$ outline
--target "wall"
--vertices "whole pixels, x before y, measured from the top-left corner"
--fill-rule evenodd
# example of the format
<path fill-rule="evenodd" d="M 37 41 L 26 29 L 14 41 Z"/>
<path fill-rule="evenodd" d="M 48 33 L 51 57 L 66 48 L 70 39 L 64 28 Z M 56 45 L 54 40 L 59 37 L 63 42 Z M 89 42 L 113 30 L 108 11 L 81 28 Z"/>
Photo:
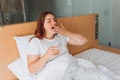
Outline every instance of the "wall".
<path fill-rule="evenodd" d="M 113 32 L 112 39 L 112 46 L 118 48 L 120 48 L 120 9 L 119 11 L 120 6 L 119 3 L 120 5 L 120 0 L 113 0 L 112 3 L 112 34 Z"/>
<path fill-rule="evenodd" d="M 72 8 L 71 0 L 51 0 L 52 6 L 52 11 L 55 13 L 56 17 L 63 17 L 72 16 L 72 10 L 71 6 Z"/>
<path fill-rule="evenodd" d="M 112 33 L 112 28 L 111 24 L 112 26 L 111 19 L 112 15 L 111 11 L 112 13 L 111 9 L 112 11 L 111 6 L 111 0 L 52 0 L 52 6 L 54 13 L 58 16 L 56 17 L 61 17 L 74 16 L 88 14 L 95 13 L 99 13 L 99 44 L 104 45 L 109 45 L 110 42 L 111 44 L 112 35 L 111 37 Z M 72 5 L 69 5 L 70 4 Z"/>
<path fill-rule="evenodd" d="M 92 1 L 90 0 L 72 0 L 72 15 L 74 16 L 78 15 L 82 15 L 92 13 Z"/>
<path fill-rule="evenodd" d="M 58 17 L 63 17 L 74 16 L 86 14 L 91 13 L 91 9 L 92 5 L 91 7 L 91 1 L 89 0 L 81 0 L 83 1 L 79 0 L 53 0 L 51 1 L 52 3 L 52 10 L 56 15 Z"/>
<path fill-rule="evenodd" d="M 27 0 L 27 14 L 28 12 L 27 16 L 26 14 L 27 18 L 28 21 L 32 21 L 37 20 L 39 14 L 43 11 L 51 11 L 51 1 L 49 0 Z"/>
<path fill-rule="evenodd" d="M 112 40 L 112 3 L 111 5 L 112 1 L 113 0 L 93 0 L 92 6 L 93 5 L 92 9 L 93 13 L 99 13 L 99 44 L 104 45 L 110 45 L 110 44 Z"/>

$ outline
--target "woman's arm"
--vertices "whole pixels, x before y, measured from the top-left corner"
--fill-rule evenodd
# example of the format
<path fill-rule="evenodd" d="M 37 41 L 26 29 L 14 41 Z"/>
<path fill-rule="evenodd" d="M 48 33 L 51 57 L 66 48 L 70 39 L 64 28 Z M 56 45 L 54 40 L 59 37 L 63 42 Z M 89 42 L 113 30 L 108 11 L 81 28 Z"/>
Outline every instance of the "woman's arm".
<path fill-rule="evenodd" d="M 60 27 L 56 26 L 55 29 L 55 31 L 59 34 L 66 36 L 68 36 L 70 38 L 68 42 L 69 44 L 74 45 L 82 45 L 86 43 L 87 41 L 87 39 L 83 36 L 79 34 L 70 32 L 71 31 L 67 31 L 61 23 L 61 26 Z"/>
<path fill-rule="evenodd" d="M 66 33 L 64 35 L 69 37 L 70 38 L 68 42 L 69 44 L 74 45 L 82 45 L 86 43 L 87 41 L 87 39 L 83 36 L 79 34 L 70 32 L 68 31 L 66 31 Z"/>
<path fill-rule="evenodd" d="M 28 63 L 28 68 L 31 74 L 32 73 L 33 74 L 39 72 L 45 65 L 48 59 L 48 58 L 44 56 L 42 57 L 41 57 L 38 55 L 27 55 Z"/>
<path fill-rule="evenodd" d="M 40 55 L 36 54 L 31 55 L 33 54 L 27 55 L 28 63 L 28 67 L 29 71 L 33 74 L 39 72 L 42 68 L 43 70 L 43 68 L 47 62 L 51 57 L 59 54 L 59 51 L 56 46 L 52 46 L 52 48 L 51 46 L 41 58 Z"/>

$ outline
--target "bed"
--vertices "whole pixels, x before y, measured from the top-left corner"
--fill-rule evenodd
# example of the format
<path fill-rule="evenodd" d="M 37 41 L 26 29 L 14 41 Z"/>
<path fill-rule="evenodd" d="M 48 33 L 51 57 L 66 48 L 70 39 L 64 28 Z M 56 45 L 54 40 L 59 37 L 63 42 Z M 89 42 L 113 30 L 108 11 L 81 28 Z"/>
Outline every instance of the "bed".
<path fill-rule="evenodd" d="M 76 57 L 79 57 L 87 59 L 95 63 L 96 64 L 100 64 L 108 67 L 115 72 L 120 75 L 120 61 L 119 63 L 120 58 L 119 53 L 120 55 L 120 50 L 118 49 L 113 48 L 105 46 L 102 46 L 98 44 L 98 14 L 87 14 L 89 15 L 76 16 L 72 17 L 58 18 L 58 23 L 63 23 L 66 29 L 68 29 L 70 31 L 79 33 L 86 37 L 88 40 L 87 44 L 86 44 L 82 46 L 74 46 L 68 45 L 68 46 L 70 53 Z M 15 39 L 12 37 L 17 36 L 21 36 L 30 35 L 34 33 L 36 26 L 36 21 L 32 22 L 22 23 L 21 24 L 7 25 L 3 27 L 5 28 L 0 28 L 0 80 L 17 80 L 17 77 L 8 69 L 8 65 L 15 60 L 20 57 L 18 49 L 16 43 Z M 106 56 L 103 56 L 104 55 Z M 96 60 L 97 59 L 99 60 Z M 117 66 L 114 66 L 115 65 Z"/>

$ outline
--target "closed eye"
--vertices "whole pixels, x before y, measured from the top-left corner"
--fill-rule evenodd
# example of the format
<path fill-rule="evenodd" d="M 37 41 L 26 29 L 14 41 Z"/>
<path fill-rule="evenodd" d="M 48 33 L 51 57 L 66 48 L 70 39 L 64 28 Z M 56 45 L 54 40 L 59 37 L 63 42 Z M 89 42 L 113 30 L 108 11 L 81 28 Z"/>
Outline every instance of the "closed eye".
<path fill-rule="evenodd" d="M 48 20 L 47 23 L 50 23 L 52 21 Z"/>

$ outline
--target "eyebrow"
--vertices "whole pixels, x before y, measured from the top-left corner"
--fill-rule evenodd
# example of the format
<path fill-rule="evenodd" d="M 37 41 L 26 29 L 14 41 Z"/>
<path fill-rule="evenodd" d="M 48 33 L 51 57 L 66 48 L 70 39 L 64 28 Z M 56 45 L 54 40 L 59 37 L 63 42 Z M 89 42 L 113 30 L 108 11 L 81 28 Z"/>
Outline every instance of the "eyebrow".
<path fill-rule="evenodd" d="M 46 20 L 50 20 L 52 19 L 51 18 L 47 18 Z M 52 18 L 53 19 L 57 19 L 56 18 Z"/>

